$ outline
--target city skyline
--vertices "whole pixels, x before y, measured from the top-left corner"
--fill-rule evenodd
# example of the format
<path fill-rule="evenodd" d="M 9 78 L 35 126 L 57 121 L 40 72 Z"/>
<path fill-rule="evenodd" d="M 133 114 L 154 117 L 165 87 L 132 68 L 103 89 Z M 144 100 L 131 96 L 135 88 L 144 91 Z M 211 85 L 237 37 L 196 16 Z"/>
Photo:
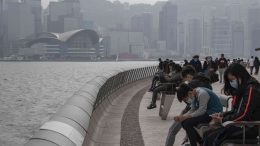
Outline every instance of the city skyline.
<path fill-rule="evenodd" d="M 118 0 L 121 2 L 127 2 L 131 4 L 145 3 L 149 4 L 153 4 L 159 1 L 169 1 L 167 0 Z M 59 1 L 57 0 L 42 0 L 42 6 L 45 8 L 48 6 L 49 2 L 54 1 Z M 110 1 L 117 1 L 115 0 L 107 0 Z"/>

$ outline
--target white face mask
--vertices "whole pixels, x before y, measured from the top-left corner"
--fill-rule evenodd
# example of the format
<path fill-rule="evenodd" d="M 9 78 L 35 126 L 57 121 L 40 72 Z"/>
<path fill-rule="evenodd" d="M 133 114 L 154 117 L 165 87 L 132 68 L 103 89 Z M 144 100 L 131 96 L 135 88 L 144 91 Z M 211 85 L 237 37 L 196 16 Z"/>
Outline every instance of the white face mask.
<path fill-rule="evenodd" d="M 236 89 L 238 88 L 238 83 L 236 79 L 235 80 L 231 80 L 230 83 L 231 86 Z"/>
<path fill-rule="evenodd" d="M 194 97 L 190 98 L 186 101 L 188 104 L 192 104 Z"/>

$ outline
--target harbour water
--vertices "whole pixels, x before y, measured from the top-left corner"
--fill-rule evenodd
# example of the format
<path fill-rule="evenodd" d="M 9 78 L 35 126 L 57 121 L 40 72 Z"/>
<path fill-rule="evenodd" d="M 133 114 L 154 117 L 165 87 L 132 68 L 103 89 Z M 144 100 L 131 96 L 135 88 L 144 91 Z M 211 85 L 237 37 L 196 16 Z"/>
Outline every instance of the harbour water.
<path fill-rule="evenodd" d="M 0 146 L 19 146 L 24 144 L 44 122 L 45 122 L 78 90 L 89 81 L 99 75 L 121 68 L 129 69 L 151 65 L 155 65 L 157 62 L 0 62 Z"/>

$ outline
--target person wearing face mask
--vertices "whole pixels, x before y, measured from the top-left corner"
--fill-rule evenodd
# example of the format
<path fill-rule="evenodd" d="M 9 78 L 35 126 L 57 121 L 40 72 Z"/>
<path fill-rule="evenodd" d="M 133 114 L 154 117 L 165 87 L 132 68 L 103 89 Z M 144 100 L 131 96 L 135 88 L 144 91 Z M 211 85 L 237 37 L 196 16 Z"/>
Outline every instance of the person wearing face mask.
<path fill-rule="evenodd" d="M 225 83 L 224 88 L 224 93 L 227 95 L 232 95 L 233 97 L 232 106 L 232 110 L 224 113 L 218 116 L 212 114 L 213 121 L 219 123 L 223 123 L 229 121 L 239 122 L 240 121 L 260 121 L 260 97 L 259 99 L 260 92 L 260 85 L 258 81 L 250 75 L 246 69 L 242 65 L 237 63 L 232 63 L 227 69 L 224 74 L 224 79 Z M 227 127 L 222 127 L 211 132 L 205 133 L 206 137 L 204 139 L 204 146 L 218 146 L 227 139 L 242 139 L 242 127 L 229 126 Z M 253 127 L 246 127 L 246 138 L 257 138 L 257 128 Z"/>
<path fill-rule="evenodd" d="M 194 127 L 200 124 L 205 123 L 209 123 L 212 119 L 210 115 L 217 113 L 219 113 L 223 111 L 222 105 L 217 95 L 212 91 L 206 88 L 199 87 L 197 88 L 193 88 L 190 86 L 186 84 L 182 84 L 177 91 L 177 97 L 180 102 L 184 101 L 185 102 L 191 105 L 191 108 L 186 114 L 174 117 L 175 122 L 181 122 L 182 126 L 185 130 L 187 134 L 190 141 L 190 145 L 193 146 L 197 146 L 197 144 L 201 144 L 203 142 L 202 139 L 197 132 Z"/>
<path fill-rule="evenodd" d="M 181 73 L 182 81 L 183 83 L 188 84 L 193 88 L 202 87 L 212 90 L 210 79 L 207 77 L 202 73 L 196 73 L 196 71 L 193 66 L 189 65 L 184 67 L 183 68 Z M 173 146 L 175 142 L 175 138 L 178 133 L 181 129 L 182 127 L 181 122 L 174 121 L 170 128 L 169 127 L 168 137 L 167 135 L 165 146 Z M 181 111 L 180 115 L 183 115 L 187 113 L 190 109 L 190 104 L 186 102 L 186 107 Z M 187 140 L 185 137 L 183 142 L 184 144 Z"/>

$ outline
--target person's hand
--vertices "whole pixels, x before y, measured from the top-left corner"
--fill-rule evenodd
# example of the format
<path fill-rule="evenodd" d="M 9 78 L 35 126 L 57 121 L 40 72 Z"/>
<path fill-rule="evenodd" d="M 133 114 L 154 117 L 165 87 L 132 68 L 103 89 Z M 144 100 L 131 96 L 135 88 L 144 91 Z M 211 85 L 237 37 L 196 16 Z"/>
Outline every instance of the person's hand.
<path fill-rule="evenodd" d="M 180 116 L 175 116 L 174 119 L 177 123 L 178 122 L 180 121 Z"/>
<path fill-rule="evenodd" d="M 224 116 L 220 113 L 216 113 L 211 115 L 209 116 L 211 116 L 213 121 L 217 123 L 222 123 L 223 117 Z"/>
<path fill-rule="evenodd" d="M 185 116 L 182 115 L 174 117 L 174 120 L 177 122 L 182 122 L 191 117 L 189 116 Z"/>

